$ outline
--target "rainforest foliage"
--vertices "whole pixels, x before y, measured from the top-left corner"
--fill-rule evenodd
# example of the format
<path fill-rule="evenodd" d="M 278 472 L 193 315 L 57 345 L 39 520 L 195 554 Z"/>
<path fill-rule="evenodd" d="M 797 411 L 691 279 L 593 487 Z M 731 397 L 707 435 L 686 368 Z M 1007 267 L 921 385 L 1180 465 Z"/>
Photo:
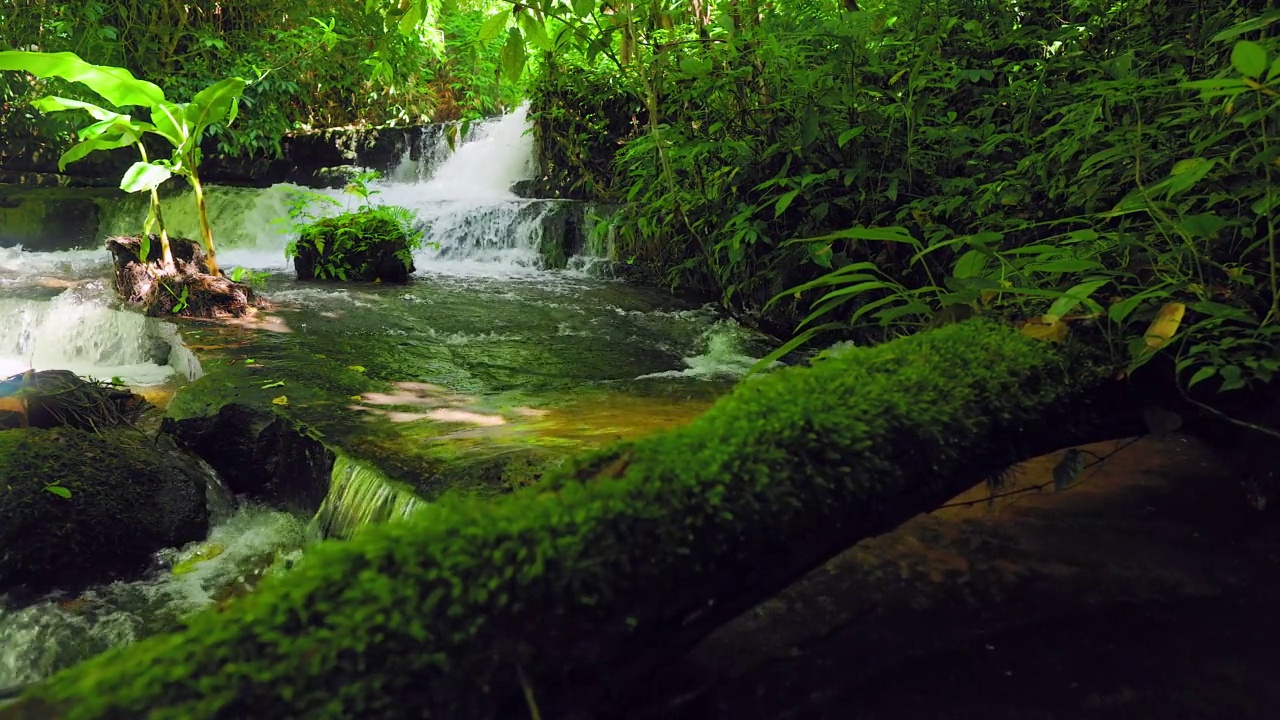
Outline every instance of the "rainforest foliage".
<path fill-rule="evenodd" d="M 220 150 L 231 153 L 276 154 L 283 134 L 297 128 L 420 122 L 496 113 L 516 100 L 516 87 L 496 74 L 501 42 L 480 42 L 478 30 L 492 1 L 450 0 L 427 7 L 402 9 L 397 0 L 256 0 L 252 2 L 221 2 L 214 0 L 8 0 L 0 5 L 0 49 L 74 52 L 89 63 L 120 67 L 157 84 L 170 96 L 190 97 L 215 80 L 237 76 L 251 81 L 244 94 L 244 115 L 234 132 L 215 128 Z M 43 116 L 28 105 L 30 100 L 49 94 L 78 97 L 74 88 L 60 83 L 34 83 L 19 76 L 0 75 L 0 139 L 31 137 L 68 145 L 69 119 Z"/>
<path fill-rule="evenodd" d="M 1133 370 L 1168 349 L 1184 386 L 1231 390 L 1270 380 L 1280 367 L 1276 264 L 1280 101 L 1280 12 L 1260 0 L 1213 3 L 1114 0 L 777 2 L 614 3 L 603 15 L 617 30 L 607 49 L 586 44 L 541 63 L 531 89 L 546 183 L 567 194 L 625 204 L 600 230 L 614 233 L 622 261 L 649 267 L 673 287 L 694 287 L 717 293 L 725 305 L 801 336 L 789 348 L 821 331 L 876 340 L 980 314 L 1023 323 L 1025 333 L 1053 341 L 1084 327 L 1104 337 L 1118 366 Z"/>
<path fill-rule="evenodd" d="M 272 151 L 283 132 L 300 127 L 477 116 L 530 99 L 546 192 L 618 203 L 623 208 L 596 229 L 613 237 L 618 259 L 646 270 L 673 287 L 709 291 L 740 315 L 804 342 L 816 335 L 878 340 L 978 314 L 1018 322 L 1026 333 L 1053 341 L 1083 329 L 1103 337 L 1117 365 L 1131 371 L 1158 356 L 1173 358 L 1183 387 L 1231 391 L 1270 381 L 1280 366 L 1275 172 L 1280 168 L 1275 132 L 1280 115 L 1280 14 L 1269 1 L 1179 2 L 1172 0 L 404 0 L 278 0 L 233 7 L 214 2 L 17 0 L 4 9 L 2 43 L 48 51 L 70 48 L 91 62 L 117 64 L 184 96 L 218 77 L 248 79 L 236 130 L 213 129 L 225 151 Z M 1 136 L 54 124 L 20 100 L 53 90 L 13 75 L 5 78 Z"/>

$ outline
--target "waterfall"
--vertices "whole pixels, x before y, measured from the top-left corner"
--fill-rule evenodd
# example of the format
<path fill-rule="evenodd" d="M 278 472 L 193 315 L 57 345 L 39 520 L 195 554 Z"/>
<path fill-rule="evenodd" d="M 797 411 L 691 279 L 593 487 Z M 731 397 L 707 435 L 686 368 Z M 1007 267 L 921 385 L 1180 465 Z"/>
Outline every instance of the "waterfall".
<path fill-rule="evenodd" d="M 182 343 L 175 325 L 135 313 L 110 309 L 101 299 L 79 290 L 68 290 L 50 300 L 36 300 L 20 298 L 0 298 L 0 316 L 6 319 L 0 326 L 0 378 L 31 369 L 64 369 L 88 378 L 107 380 L 117 377 L 131 385 L 154 385 L 164 383 L 176 374 L 186 379 L 193 379 L 201 373 L 199 362 Z"/>
<path fill-rule="evenodd" d="M 533 178 L 536 165 L 526 106 L 507 115 L 473 123 L 454 151 L 438 125 L 423 131 L 418 148 L 407 151 L 399 166 L 370 187 L 378 192 L 372 201 L 405 207 L 413 212 L 427 244 L 414 257 L 419 273 L 502 275 L 525 274 L 550 267 L 566 267 L 569 249 L 582 245 L 577 222 L 565 222 L 572 201 L 523 199 L 511 192 L 513 184 Z M 291 197 L 301 192 L 315 192 L 338 200 L 344 208 L 354 207 L 356 200 L 337 189 L 312 191 L 284 183 L 264 189 L 210 186 L 207 193 L 210 221 L 224 267 L 240 266 L 257 270 L 286 271 L 291 267 L 283 251 L 291 236 L 288 215 Z M 137 195 L 107 204 L 101 229 L 104 236 L 137 234 L 147 211 L 147 197 Z M 171 235 L 199 238 L 199 227 L 191 191 L 181 191 L 162 198 L 162 211 Z M 313 207 L 319 214 L 334 214 L 342 208 Z"/>
<path fill-rule="evenodd" d="M 332 471 L 330 489 L 312 521 L 312 527 L 325 537 L 350 538 L 367 525 L 404 519 L 425 503 L 406 486 L 390 479 L 378 470 L 342 454 L 338 454 Z"/>

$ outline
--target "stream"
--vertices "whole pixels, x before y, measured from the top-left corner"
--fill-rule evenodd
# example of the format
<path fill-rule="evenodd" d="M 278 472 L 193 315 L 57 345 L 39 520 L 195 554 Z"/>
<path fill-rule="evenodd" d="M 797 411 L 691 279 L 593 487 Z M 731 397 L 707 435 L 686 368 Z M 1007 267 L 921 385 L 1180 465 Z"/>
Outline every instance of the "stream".
<path fill-rule="evenodd" d="M 326 407 L 335 434 L 357 441 L 369 428 L 393 426 L 400 445 L 379 445 L 380 453 L 414 452 L 426 443 L 472 448 L 520 441 L 574 449 L 655 431 L 690 421 L 731 388 L 773 345 L 709 306 L 610 279 L 598 273 L 605 248 L 587 236 L 588 219 L 566 224 L 564 213 L 589 214 L 573 202 L 520 199 L 509 190 L 514 182 L 533 176 L 533 154 L 523 110 L 475 125 L 459 148 L 427 147 L 375 184 L 375 200 L 412 209 L 429 244 L 415 255 L 415 280 L 406 286 L 297 283 L 284 253 L 290 196 L 304 189 L 284 184 L 264 189 L 210 187 L 210 211 L 221 266 L 260 273 L 261 291 L 274 307 L 256 324 L 159 320 L 121 309 L 111 289 L 109 257 L 100 245 L 31 253 L 19 247 L 0 248 L 0 377 L 34 369 L 68 369 L 87 377 L 123 382 L 162 406 L 175 391 L 209 373 L 222 372 L 234 382 L 285 386 L 320 363 L 357 372 L 367 381 L 418 393 L 405 402 L 423 404 L 423 387 L 448 398 L 419 413 L 371 392 Z M 172 627 L 188 614 L 251 588 L 255 578 L 286 568 L 318 534 L 315 520 L 241 503 L 218 517 L 207 541 L 162 553 L 168 559 L 145 579 L 97 587 L 77 597 L 54 595 L 19 609 L 0 600 L 0 688 L 31 682 L 108 649 Z M 136 234 L 146 213 L 144 197 L 130 196 L 105 202 L 100 235 Z M 171 235 L 198 237 L 194 205 L 188 193 L 166 196 L 164 213 Z M 340 190 L 320 192 L 354 205 Z"/>

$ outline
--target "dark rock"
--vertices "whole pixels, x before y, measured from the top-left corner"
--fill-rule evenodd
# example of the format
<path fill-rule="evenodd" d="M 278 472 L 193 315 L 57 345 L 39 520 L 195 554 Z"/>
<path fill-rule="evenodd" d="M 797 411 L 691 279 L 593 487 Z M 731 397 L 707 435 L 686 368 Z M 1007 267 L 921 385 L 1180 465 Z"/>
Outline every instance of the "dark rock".
<path fill-rule="evenodd" d="M 68 428 L 48 429 L 29 428 L 0 431 L 0 566 L 0 592 L 22 586 L 33 593 L 54 588 L 72 590 L 145 571 L 155 550 L 204 538 L 208 528 L 203 477 L 178 453 L 160 446 L 140 433 L 119 433 L 106 437 Z"/>
<path fill-rule="evenodd" d="M 248 284 L 235 282 L 224 276 L 212 276 L 199 243 L 185 238 L 172 238 L 170 242 L 175 267 L 171 271 L 162 267 L 160 238 L 152 234 L 146 263 L 141 262 L 141 237 L 113 237 L 105 242 L 113 262 L 113 284 L 118 294 L 126 303 L 140 307 L 149 316 L 173 315 L 185 317 L 213 318 L 242 317 L 261 304 Z"/>
<path fill-rule="evenodd" d="M 177 442 L 208 462 L 221 477 L 232 492 L 265 502 L 274 507 L 309 516 L 318 510 L 328 490 L 335 455 L 320 442 L 309 436 L 290 421 L 267 409 L 243 404 L 225 404 L 206 415 L 196 415 L 180 419 L 166 418 L 162 429 L 176 438 Z"/>
<path fill-rule="evenodd" d="M 134 422 L 149 405 L 143 398 L 130 392 L 101 383 L 85 380 L 67 370 L 45 370 L 15 375 L 0 382 L 0 429 L 24 427 L 49 428 L 65 426 L 88 431 L 94 431 Z"/>
<path fill-rule="evenodd" d="M 296 244 L 294 263 L 298 280 L 336 280 L 345 281 L 406 283 L 415 268 L 412 258 L 413 239 L 407 230 L 388 217 L 377 213 L 360 212 L 322 219 L 304 228 Z"/>

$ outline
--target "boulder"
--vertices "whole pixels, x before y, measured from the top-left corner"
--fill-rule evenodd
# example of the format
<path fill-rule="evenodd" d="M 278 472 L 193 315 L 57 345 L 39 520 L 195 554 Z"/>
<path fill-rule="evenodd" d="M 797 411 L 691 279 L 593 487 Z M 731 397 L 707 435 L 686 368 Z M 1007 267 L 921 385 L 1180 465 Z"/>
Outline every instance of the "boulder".
<path fill-rule="evenodd" d="M 302 228 L 299 239 L 290 247 L 298 280 L 319 280 L 406 283 L 415 268 L 411 254 L 420 236 L 383 209 L 378 209 L 325 218 Z"/>
<path fill-rule="evenodd" d="M 309 516 L 318 510 L 328 491 L 335 455 L 319 441 L 307 434 L 294 423 L 269 409 L 238 403 L 229 403 L 215 408 L 208 408 L 208 412 L 178 419 L 166 416 L 162 429 L 174 437 L 178 443 L 210 464 L 233 493 L 264 502 L 270 506 Z"/>
<path fill-rule="evenodd" d="M 67 426 L 83 430 L 95 430 L 135 422 L 150 405 L 141 396 L 108 384 L 86 380 L 67 370 L 44 370 L 21 373 L 0 381 L 0 429 L 24 427 L 50 428 Z"/>
<path fill-rule="evenodd" d="M 209 528 L 203 479 L 177 452 L 165 449 L 140 433 L 121 433 L 103 436 L 69 428 L 0 430 L 0 593 L 21 586 L 35 592 L 55 588 L 70 590 L 144 572 L 154 551 L 204 538 Z"/>

